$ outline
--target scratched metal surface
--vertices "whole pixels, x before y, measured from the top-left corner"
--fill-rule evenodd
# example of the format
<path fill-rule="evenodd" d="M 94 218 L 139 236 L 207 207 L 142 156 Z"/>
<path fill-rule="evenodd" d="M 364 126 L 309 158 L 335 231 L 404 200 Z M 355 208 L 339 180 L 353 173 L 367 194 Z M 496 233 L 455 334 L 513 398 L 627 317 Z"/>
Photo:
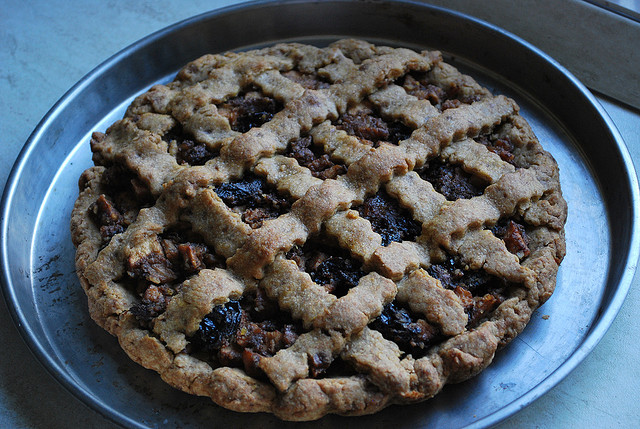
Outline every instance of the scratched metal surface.
<path fill-rule="evenodd" d="M 515 98 L 545 146 L 555 157 L 561 168 L 563 192 L 571 207 L 567 227 L 568 255 L 559 273 L 558 288 L 552 299 L 537 312 L 523 334 L 497 356 L 493 365 L 478 377 L 461 385 L 449 386 L 435 399 L 424 404 L 390 408 L 375 416 L 351 419 L 331 416 L 307 425 L 311 427 L 332 427 L 336 424 L 381 427 L 393 424 L 405 427 L 489 425 L 510 415 L 552 387 L 586 355 L 605 331 L 626 293 L 637 256 L 637 239 L 633 224 L 636 216 L 637 183 L 622 142 L 588 92 L 550 59 L 499 30 L 442 10 L 409 4 L 399 14 L 380 3 L 325 2 L 320 4 L 297 2 L 285 8 L 277 5 L 214 13 L 190 21 L 144 41 L 112 59 L 88 76 L 53 109 L 25 146 L 8 183 L 2 213 L 2 265 L 4 292 L 13 316 L 30 347 L 51 373 L 85 403 L 117 422 L 131 426 L 197 427 L 223 419 L 228 427 L 265 427 L 288 426 L 269 416 L 244 416 L 212 406 L 207 399 L 189 397 L 166 386 L 156 375 L 131 363 L 114 340 L 87 317 L 86 301 L 76 279 L 73 264 L 74 249 L 69 236 L 69 213 L 77 195 L 76 182 L 81 172 L 91 164 L 87 138 L 93 130 L 103 130 L 121 115 L 131 98 L 154 83 L 167 81 L 184 62 L 205 52 L 239 48 L 277 40 L 298 40 L 323 44 L 339 35 L 365 37 L 373 41 L 443 49 L 453 62 L 495 91 Z M 277 22 L 295 17 L 331 15 L 337 8 L 344 13 L 329 27 L 320 28 L 302 20 L 283 32 Z M 247 14 L 255 14 L 253 22 L 267 23 L 235 38 L 222 38 L 216 33 L 239 28 L 234 20 L 247 20 Z M 486 46 L 498 51 L 509 48 L 511 62 L 497 66 Z M 563 106 L 565 102 L 581 108 L 568 113 Z M 456 36 L 462 29 L 466 35 L 464 43 Z M 523 66 L 534 61 L 536 73 Z M 611 212 L 617 213 L 617 222 L 611 222 Z M 433 33 L 415 30 L 432 27 Z M 370 25 L 379 16 L 379 25 Z"/>

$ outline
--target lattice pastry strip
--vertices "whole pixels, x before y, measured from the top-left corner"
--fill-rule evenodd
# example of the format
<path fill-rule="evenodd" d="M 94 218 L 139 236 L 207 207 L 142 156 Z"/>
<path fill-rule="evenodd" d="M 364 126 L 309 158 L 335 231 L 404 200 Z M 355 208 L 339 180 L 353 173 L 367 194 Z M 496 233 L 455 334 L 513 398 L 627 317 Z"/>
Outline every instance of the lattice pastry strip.
<path fill-rule="evenodd" d="M 360 217 L 357 211 L 353 210 L 345 210 L 337 213 L 325 222 L 327 233 L 337 238 L 340 245 L 345 248 L 349 248 L 351 253 L 367 263 L 373 255 L 376 250 L 381 246 L 381 237 L 372 230 L 368 221 Z"/>
<path fill-rule="evenodd" d="M 291 115 L 286 111 L 279 111 L 271 121 L 259 128 L 253 128 L 248 131 L 221 148 L 219 157 L 215 158 L 207 164 L 218 174 L 217 181 L 225 181 L 239 176 L 248 168 L 253 166 L 262 157 L 270 157 L 279 150 L 284 152 L 289 141 L 293 140 L 312 127 L 314 123 L 320 122 L 333 112 L 334 107 L 327 99 L 317 92 L 306 91 L 303 97 L 295 100 L 289 104 L 290 111 L 296 112 L 295 116 Z"/>
<path fill-rule="evenodd" d="M 348 58 L 356 64 L 360 64 L 366 60 L 385 54 L 393 53 L 393 49 L 385 46 L 377 46 L 362 40 L 348 39 L 342 39 L 334 42 L 330 45 L 340 50 L 343 55 Z"/>
<path fill-rule="evenodd" d="M 153 195 L 158 195 L 162 190 L 162 184 L 178 173 L 182 169 L 176 162 L 174 157 L 168 153 L 168 144 L 157 135 L 145 130 L 139 130 L 129 119 L 124 119 L 107 128 L 107 134 L 94 133 L 91 142 L 94 153 L 94 159 L 98 162 L 106 164 L 117 162 L 123 162 L 127 168 L 136 172 L 136 176 L 147 186 Z"/>
<path fill-rule="evenodd" d="M 446 383 L 461 381 L 478 373 L 490 363 L 496 351 L 520 333 L 537 307 L 552 295 L 558 265 L 563 258 L 566 205 L 561 195 L 556 163 L 541 147 L 513 101 L 490 92 L 443 61 L 441 53 L 375 46 L 363 41 L 343 40 L 324 48 L 295 44 L 281 44 L 255 51 L 204 56 L 182 68 L 174 82 L 156 86 L 134 100 L 122 120 L 92 138 L 95 166 L 83 174 L 71 224 L 78 276 L 88 297 L 91 317 L 114 335 L 133 360 L 160 373 L 169 384 L 237 411 L 266 411 L 288 420 L 313 420 L 329 413 L 356 415 L 374 412 L 390 404 L 416 401 L 434 396 Z"/>
<path fill-rule="evenodd" d="M 452 336 L 463 332 L 468 322 L 468 317 L 457 295 L 451 291 L 443 288 L 440 282 L 430 276 L 423 269 L 418 269 L 398 283 L 398 292 L 397 299 L 408 304 L 413 311 L 423 314 L 428 321 L 440 327 L 441 331 L 446 335 Z"/>
<path fill-rule="evenodd" d="M 501 215 L 510 215 L 515 213 L 517 205 L 538 197 L 542 195 L 543 189 L 541 185 L 529 170 L 522 169 L 503 176 L 500 181 L 486 188 L 483 195 L 472 199 L 461 199 L 447 205 L 445 210 L 443 210 L 431 220 L 428 230 L 435 241 L 444 246 L 448 246 L 453 236 L 463 236 L 467 230 L 480 228 L 488 224 L 497 222 Z"/>
<path fill-rule="evenodd" d="M 325 121 L 313 129 L 310 133 L 314 140 L 323 146 L 325 152 L 333 157 L 338 159 L 348 165 L 352 164 L 371 150 L 371 146 L 361 142 L 356 137 L 350 136 L 344 131 L 338 129 L 331 125 L 330 121 Z"/>
<path fill-rule="evenodd" d="M 446 199 L 443 195 L 435 191 L 433 185 L 429 182 L 420 178 L 418 174 L 412 171 L 403 176 L 396 176 L 386 184 L 386 189 L 388 193 L 398 199 L 404 206 L 412 208 L 412 214 L 414 218 L 422 224 L 425 224 L 433 218 L 434 218 L 444 204 Z"/>
<path fill-rule="evenodd" d="M 277 299 L 282 308 L 290 310 L 297 308 L 310 308 L 316 314 L 300 314 L 306 324 L 313 324 L 315 329 L 310 333 L 301 336 L 291 348 L 281 350 L 272 358 L 261 359 L 262 368 L 279 390 L 284 391 L 297 379 L 306 378 L 309 374 L 308 357 L 321 355 L 326 362 L 330 363 L 353 333 L 360 332 L 370 321 L 381 313 L 383 305 L 395 296 L 396 288 L 393 283 L 374 273 L 361 278 L 357 286 L 353 287 L 348 294 L 338 299 L 325 292 L 304 275 L 298 275 L 298 284 L 289 281 L 297 276 L 291 272 L 291 264 L 281 261 L 274 265 L 274 273 L 266 278 L 263 282 L 269 294 Z"/>
<path fill-rule="evenodd" d="M 424 125 L 427 120 L 440 114 L 440 112 L 427 100 L 421 100 L 413 96 L 407 94 L 405 90 L 401 87 L 396 85 L 388 85 L 387 87 L 369 96 L 369 100 L 373 102 L 379 109 L 382 115 L 397 120 L 401 120 L 406 124 L 414 128 L 418 128 Z"/>
<path fill-rule="evenodd" d="M 153 330 L 167 345 L 174 353 L 179 353 L 185 349 L 188 343 L 187 338 L 194 335 L 199 328 L 200 322 L 206 315 L 210 313 L 214 306 L 224 304 L 231 299 L 239 299 L 244 292 L 245 284 L 235 279 L 233 275 L 225 270 L 212 270 L 204 269 L 194 276 L 186 280 L 182 285 L 180 289 L 168 304 L 165 312 L 156 319 Z"/>
<path fill-rule="evenodd" d="M 501 160 L 500 156 L 488 150 L 485 146 L 470 139 L 453 142 L 441 151 L 441 157 L 449 162 L 461 164 L 466 171 L 475 175 L 489 183 L 494 183 L 500 179 L 503 175 L 515 171 L 515 167 Z"/>
<path fill-rule="evenodd" d="M 440 60 L 429 70 L 427 74 L 431 80 L 438 82 L 440 86 L 444 87 L 455 88 L 456 95 L 463 101 L 476 101 L 491 97 L 491 93 L 485 88 L 480 85 L 471 77 L 460 73 L 456 68 Z"/>
<path fill-rule="evenodd" d="M 360 370 L 370 375 L 372 383 L 376 384 L 382 391 L 404 393 L 410 390 L 410 376 L 401 363 L 400 357 L 402 353 L 396 344 L 387 340 L 377 331 L 365 328 L 355 336 L 342 353 L 342 358 L 350 362 Z"/>
<path fill-rule="evenodd" d="M 271 70 L 260 75 L 254 80 L 254 84 L 260 88 L 264 94 L 272 97 L 279 101 L 286 103 L 302 96 L 305 89 L 301 85 L 282 75 L 279 71 Z"/>
<path fill-rule="evenodd" d="M 383 238 L 373 230 L 370 222 L 359 215 L 358 211 L 354 210 L 339 211 L 325 222 L 326 232 L 329 236 L 335 237 L 341 246 L 349 249 L 351 255 L 363 261 L 365 267 L 373 269 L 394 280 L 398 280 L 408 270 L 417 268 L 421 264 L 427 264 L 429 259 L 428 250 L 416 243 L 410 241 L 392 242 L 382 247 Z"/>
<path fill-rule="evenodd" d="M 214 151 L 227 144 L 239 134 L 232 130 L 227 120 L 224 116 L 220 115 L 216 107 L 211 104 L 200 109 L 182 123 L 184 131 L 192 134 L 197 141 L 205 143 L 210 150 Z"/>
<path fill-rule="evenodd" d="M 400 144 L 412 158 L 416 166 L 422 166 L 426 160 L 438 154 L 440 150 L 452 141 L 476 136 L 503 122 L 505 118 L 517 112 L 516 107 L 513 101 L 501 96 L 490 97 L 469 105 L 463 105 L 457 108 L 446 110 L 443 114 L 428 121 L 424 126 L 413 133 L 410 138 Z"/>
<path fill-rule="evenodd" d="M 183 215 L 183 219 L 194 225 L 194 231 L 200 233 L 208 243 L 216 243 L 215 247 L 215 251 L 226 258 L 233 256 L 244 243 L 251 232 L 251 228 L 245 223 L 244 223 L 239 215 L 229 209 L 213 190 L 205 189 L 198 193 L 193 200 L 189 211 Z"/>
<path fill-rule="evenodd" d="M 396 281 L 400 280 L 404 275 L 422 266 L 428 266 L 431 258 L 429 246 L 420 236 L 416 238 L 416 242 L 409 241 L 397 242 L 392 242 L 386 246 L 380 247 L 376 250 L 371 259 L 367 262 L 367 266 L 371 267 L 375 267 L 384 275 Z"/>
<path fill-rule="evenodd" d="M 308 168 L 302 167 L 293 158 L 277 155 L 273 157 L 260 160 L 253 170 L 257 173 L 265 176 L 269 182 L 277 186 L 280 191 L 285 192 L 296 199 L 302 198 L 311 187 L 319 185 L 323 180 L 314 177 Z"/>
<path fill-rule="evenodd" d="M 389 182 L 388 188 L 396 191 L 396 195 L 402 194 L 399 190 L 406 190 L 399 199 L 407 206 L 419 208 L 413 211 L 428 209 L 432 216 L 440 209 L 437 205 L 444 202 L 437 194 L 428 192 L 431 186 L 426 184 L 422 186 L 428 193 L 422 194 L 418 189 L 412 190 L 407 188 L 408 180 L 425 183 L 412 173 L 405 175 L 401 174 L 407 169 L 406 160 L 402 155 L 402 145 L 398 148 L 391 146 L 383 146 L 370 152 L 351 165 L 349 171 L 349 178 L 356 177 L 360 184 L 359 188 L 367 195 L 379 188 L 381 182 Z M 409 269 L 414 268 L 426 259 L 420 254 L 428 253 L 428 248 L 421 251 L 414 247 L 405 249 L 405 257 L 399 257 L 397 250 L 392 253 L 393 258 L 384 257 L 382 253 L 388 253 L 387 249 L 380 249 L 378 256 L 373 263 L 383 267 L 383 273 L 397 279 Z M 363 249 L 360 253 L 369 264 L 369 257 L 376 251 L 372 249 L 372 243 L 365 233 L 361 233 L 357 236 L 364 238 L 365 242 L 357 243 L 355 247 Z M 351 228 L 340 225 L 336 230 L 337 234 L 352 236 Z M 397 265 L 392 268 L 383 262 L 393 259 Z M 424 214 L 418 212 L 419 219 L 426 224 L 427 219 Z M 422 195 L 433 195 L 428 205 Z M 410 201 L 410 194 L 415 194 L 420 200 Z M 375 176 L 362 174 L 361 171 L 375 172 Z M 458 220 L 462 224 L 469 225 L 470 223 L 464 218 Z M 465 131 L 453 130 L 454 135 L 463 133 Z M 495 119 L 481 118 L 490 121 L 491 125 Z M 404 189 L 402 189 L 402 181 L 406 182 Z M 347 241 L 344 237 L 341 242 L 345 243 Z M 406 176 L 410 179 L 398 179 Z M 436 128 L 434 132 L 442 132 Z M 506 164 L 499 160 L 500 165 Z M 478 126 L 471 123 L 471 127 Z M 368 246 L 368 251 L 364 249 Z M 417 254 L 414 250 L 418 250 Z"/>
<path fill-rule="evenodd" d="M 394 52 L 371 58 L 370 62 L 364 62 L 360 66 L 347 69 L 347 75 L 342 79 L 331 79 L 340 83 L 329 90 L 340 112 L 344 112 L 347 106 L 357 104 L 367 95 L 372 93 L 378 88 L 390 82 L 410 70 L 428 70 L 432 65 L 431 59 L 422 56 L 412 51 L 404 49 L 400 49 Z"/>

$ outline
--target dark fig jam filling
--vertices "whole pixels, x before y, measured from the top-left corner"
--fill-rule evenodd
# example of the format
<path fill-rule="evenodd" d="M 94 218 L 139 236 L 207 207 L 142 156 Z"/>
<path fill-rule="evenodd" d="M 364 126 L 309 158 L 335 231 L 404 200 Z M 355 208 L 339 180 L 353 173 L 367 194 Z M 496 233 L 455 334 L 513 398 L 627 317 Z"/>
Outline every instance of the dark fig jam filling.
<path fill-rule="evenodd" d="M 514 159 L 515 157 L 513 152 L 515 147 L 514 145 L 508 137 L 498 138 L 492 138 L 482 135 L 475 139 L 475 141 L 482 144 L 486 146 L 488 150 L 499 155 L 502 160 L 516 166 Z"/>
<path fill-rule="evenodd" d="M 367 219 L 371 224 L 373 231 L 382 236 L 382 245 L 387 246 L 393 241 L 397 242 L 414 240 L 422 231 L 420 223 L 414 220 L 408 210 L 401 207 L 397 201 L 389 196 L 384 190 L 380 190 L 375 194 L 365 200 L 361 206 L 355 208 L 363 218 Z"/>
<path fill-rule="evenodd" d="M 526 258 L 530 254 L 529 243 L 529 238 L 526 232 L 525 226 L 513 220 L 507 219 L 501 219 L 491 230 L 495 236 L 503 240 L 508 251 L 516 255 L 520 259 Z"/>
<path fill-rule="evenodd" d="M 445 88 L 436 85 L 431 82 L 426 74 L 409 74 L 399 80 L 398 84 L 404 88 L 407 93 L 423 100 L 427 100 L 435 107 L 442 111 L 452 108 L 456 108 L 464 104 L 470 104 L 480 98 L 476 96 L 466 97 L 461 95 L 461 88 L 455 84 L 452 83 L 449 87 Z"/>
<path fill-rule="evenodd" d="M 486 183 L 474 176 L 466 172 L 459 166 L 441 162 L 435 159 L 428 162 L 419 173 L 420 177 L 430 182 L 436 191 L 444 196 L 447 200 L 452 201 L 459 199 L 468 199 L 482 194 L 486 186 Z"/>
<path fill-rule="evenodd" d="M 177 280 L 181 281 L 205 268 L 223 267 L 224 261 L 219 257 L 205 244 L 201 238 L 196 238 L 196 243 L 192 237 L 188 238 L 178 232 L 171 232 L 157 237 L 158 241 L 148 246 L 148 253 L 141 255 L 130 256 L 126 262 L 127 274 L 132 278 L 145 280 L 157 284 L 169 283 Z"/>
<path fill-rule="evenodd" d="M 170 151 L 175 151 L 176 161 L 182 165 L 203 165 L 209 160 L 218 155 L 217 152 L 209 149 L 205 143 L 197 141 L 193 136 L 183 130 L 181 125 L 177 124 L 162 136 L 162 139 L 169 144 Z"/>
<path fill-rule="evenodd" d="M 279 195 L 275 189 L 271 186 L 261 177 L 254 175 L 247 175 L 242 179 L 234 182 L 224 183 L 217 187 L 215 191 L 220 198 L 224 201 L 227 206 L 240 213 L 244 222 L 248 224 L 254 229 L 261 227 L 265 220 L 276 218 L 281 215 L 289 211 L 291 204 L 287 199 Z"/>
<path fill-rule="evenodd" d="M 287 258 L 293 260 L 298 266 L 302 270 L 308 273 L 314 282 L 324 287 L 328 292 L 340 297 L 346 295 L 350 289 L 357 285 L 361 277 L 365 275 L 362 269 L 362 263 L 351 258 L 348 251 L 330 243 L 321 243 L 312 239 L 307 241 L 303 247 L 295 246 L 286 254 Z"/>
<path fill-rule="evenodd" d="M 101 178 L 101 184 L 108 194 L 102 194 L 88 208 L 90 217 L 99 230 L 105 246 L 115 234 L 122 233 L 135 219 L 140 209 L 151 206 L 154 200 L 148 188 L 133 173 L 119 166 L 110 166 L 104 172 Z"/>
<path fill-rule="evenodd" d="M 133 256 L 128 258 L 125 265 L 129 279 L 136 284 L 135 289 L 142 300 L 129 310 L 145 327 L 156 317 L 164 312 L 167 304 L 175 292 L 175 288 L 189 277 L 206 268 L 211 269 L 225 267 L 224 259 L 218 256 L 204 242 L 200 236 L 186 229 L 175 229 L 160 235 L 147 254 Z"/>
<path fill-rule="evenodd" d="M 486 317 L 505 300 L 508 287 L 508 283 L 481 270 L 463 270 L 453 257 L 441 263 L 432 265 L 427 271 L 431 276 L 439 280 L 444 288 L 454 291 L 461 300 L 469 319 L 467 327 L 476 326 L 482 319 Z"/>
<path fill-rule="evenodd" d="M 263 95 L 256 91 L 250 91 L 235 97 L 231 98 L 218 106 L 218 112 L 228 119 L 232 130 L 243 133 L 255 127 L 258 127 L 271 120 L 276 113 L 282 109 L 282 105 L 274 99 Z"/>
<path fill-rule="evenodd" d="M 117 209 L 112 202 L 108 200 L 104 194 L 101 194 L 94 203 L 89 206 L 89 213 L 94 223 L 99 229 L 104 244 L 107 242 L 115 235 L 124 232 L 129 223 L 125 219 L 120 210 Z"/>
<path fill-rule="evenodd" d="M 216 156 L 215 152 L 209 150 L 206 144 L 201 142 L 195 142 L 192 140 L 185 140 L 178 145 L 176 157 L 179 164 L 198 165 L 204 165 L 209 160 Z"/>
<path fill-rule="evenodd" d="M 109 195 L 113 195 L 117 204 L 121 204 L 117 199 L 135 201 L 137 207 L 146 207 L 152 205 L 154 200 L 148 187 L 135 173 L 119 165 L 110 165 L 104 172 L 101 178 L 101 185 L 108 191 Z M 127 205 L 123 200 L 123 206 Z"/>
<path fill-rule="evenodd" d="M 282 75 L 291 80 L 299 84 L 305 88 L 314 90 L 323 89 L 329 88 L 330 84 L 321 77 L 314 73 L 312 74 L 308 73 L 304 73 L 294 70 L 290 70 L 292 71 L 283 72 Z"/>
<path fill-rule="evenodd" d="M 438 328 L 430 324 L 425 320 L 396 302 L 392 302 L 384 306 L 382 314 L 370 323 L 369 327 L 376 330 L 382 334 L 385 339 L 395 342 L 403 352 L 410 354 L 416 359 L 425 355 L 427 350 L 430 346 L 444 340 L 443 336 Z"/>
<path fill-rule="evenodd" d="M 257 378 L 266 378 L 259 367 L 260 359 L 273 356 L 280 350 L 290 347 L 302 332 L 300 323 L 293 321 L 288 314 L 279 310 L 278 305 L 259 290 L 246 294 L 238 301 L 230 301 L 223 305 L 218 305 L 201 321 L 199 329 L 189 340 L 192 353 L 207 352 L 214 366 L 227 366 L 243 368 L 247 374 Z M 323 367 L 328 367 L 326 360 L 319 356 L 315 359 L 310 358 L 310 372 L 319 374 L 323 372 Z"/>
<path fill-rule="evenodd" d="M 149 327 L 152 321 L 161 314 L 165 312 L 167 304 L 175 293 L 175 290 L 170 286 L 165 284 L 161 285 L 149 284 L 147 288 L 142 292 L 141 301 L 135 304 L 129 309 L 130 313 L 134 315 L 140 324 L 145 327 Z"/>
<path fill-rule="evenodd" d="M 335 179 L 338 175 L 346 174 L 346 167 L 342 164 L 333 162 L 329 155 L 323 152 L 321 147 L 313 144 L 312 136 L 308 136 L 292 141 L 289 145 L 286 156 L 292 157 L 297 160 L 300 165 L 309 169 L 314 177 L 322 179 Z"/>
<path fill-rule="evenodd" d="M 190 231 L 172 231 L 162 236 L 161 243 L 164 253 L 172 268 L 177 274 L 179 278 L 185 278 L 198 272 L 203 269 L 224 268 L 225 264 L 224 258 L 215 254 L 212 248 L 206 244 L 200 236 Z"/>
<path fill-rule="evenodd" d="M 378 147 L 381 142 L 385 142 L 397 145 L 401 141 L 409 138 L 413 130 L 405 125 L 398 121 L 388 122 L 379 117 L 369 110 L 365 110 L 354 113 L 345 113 L 333 123 L 337 128 L 346 132 L 350 135 L 357 137 L 364 143 L 368 144 L 374 147 Z"/>
<path fill-rule="evenodd" d="M 321 371 L 314 369 L 312 373 L 315 373 L 314 378 L 339 378 L 357 376 L 359 374 L 349 363 L 344 360 L 339 356 L 337 356 L 327 364 L 326 358 L 324 365 L 320 367 Z M 310 369 L 310 374 L 312 372 L 311 367 Z"/>

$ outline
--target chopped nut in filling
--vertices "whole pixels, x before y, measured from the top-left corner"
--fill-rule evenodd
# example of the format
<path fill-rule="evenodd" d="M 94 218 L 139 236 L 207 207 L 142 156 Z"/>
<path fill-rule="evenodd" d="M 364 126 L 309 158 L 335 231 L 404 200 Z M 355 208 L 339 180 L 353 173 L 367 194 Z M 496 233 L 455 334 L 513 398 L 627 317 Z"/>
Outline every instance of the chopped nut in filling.
<path fill-rule="evenodd" d="M 496 309 L 498 305 L 504 301 L 508 284 L 504 280 L 489 274 L 481 270 L 462 270 L 453 257 L 439 264 L 434 264 L 427 270 L 430 275 L 440 281 L 443 287 L 454 291 L 461 300 L 469 318 L 468 327 L 476 326 L 480 320 Z"/>
<path fill-rule="evenodd" d="M 460 87 L 454 83 L 450 83 L 446 88 L 431 82 L 427 75 L 417 76 L 410 74 L 403 79 L 402 85 L 408 94 L 412 95 L 418 98 L 427 100 L 435 107 L 442 111 L 452 108 L 456 108 L 463 104 L 469 104 L 480 99 L 477 97 L 460 97 Z"/>
<path fill-rule="evenodd" d="M 141 297 L 141 301 L 133 306 L 130 310 L 142 324 L 146 324 L 165 311 L 167 304 L 175 291 L 175 287 L 191 276 L 206 268 L 210 269 L 224 267 L 224 260 L 218 256 L 195 234 L 188 231 L 175 230 L 157 237 L 156 241 L 151 242 L 148 252 L 131 255 L 126 262 L 127 274 L 129 278 L 137 283 L 136 288 L 138 293 Z"/>
<path fill-rule="evenodd" d="M 525 227 L 523 225 L 512 220 L 498 222 L 492 229 L 492 231 L 497 237 L 502 239 L 505 243 L 507 250 L 517 256 L 521 260 L 526 257 L 529 256 L 530 252 L 528 245 L 529 243 L 529 239 L 526 233 Z"/>
<path fill-rule="evenodd" d="M 486 146 L 488 150 L 499 155 L 502 160 L 511 164 L 515 165 L 514 159 L 515 157 L 513 151 L 515 147 L 514 145 L 508 137 L 492 139 L 486 136 L 482 135 L 475 139 L 477 142 L 482 144 Z"/>
<path fill-rule="evenodd" d="M 167 285 L 158 285 L 150 284 L 144 291 L 140 302 L 132 306 L 130 311 L 143 326 L 147 326 L 157 317 L 164 312 L 169 301 L 175 292 L 174 289 Z"/>
<path fill-rule="evenodd" d="M 184 140 L 178 145 L 176 157 L 179 164 L 199 165 L 203 165 L 210 159 L 214 157 L 214 152 L 210 151 L 204 143 L 200 142 L 195 142 L 192 140 Z"/>
<path fill-rule="evenodd" d="M 399 141 L 405 140 L 411 135 L 412 129 L 397 121 L 389 123 L 385 121 L 368 110 L 363 110 L 355 113 L 347 113 L 343 115 L 335 122 L 335 126 L 353 136 L 358 137 L 361 141 L 374 147 L 378 147 L 381 142 L 385 142 L 397 145 Z"/>
<path fill-rule="evenodd" d="M 243 368 L 248 374 L 258 378 L 265 377 L 259 366 L 260 358 L 274 356 L 279 350 L 290 347 L 302 332 L 300 324 L 292 320 L 288 314 L 280 311 L 276 303 L 268 299 L 259 288 L 256 292 L 247 294 L 239 301 L 230 301 L 223 305 L 215 306 L 210 314 L 204 317 L 197 332 L 190 339 L 192 351 L 196 352 L 201 350 L 209 353 L 211 358 L 216 364 Z M 315 371 L 319 374 L 324 363 L 318 357 Z"/>
<path fill-rule="evenodd" d="M 129 225 L 135 220 L 140 209 L 152 205 L 153 199 L 147 187 L 129 171 L 121 167 L 111 166 L 104 171 L 101 180 L 101 185 L 108 194 L 100 194 L 96 200 L 89 206 L 89 215 L 95 225 L 99 228 L 103 243 L 107 244 L 114 235 L 124 232 Z"/>
<path fill-rule="evenodd" d="M 318 146 L 313 145 L 313 141 L 311 135 L 291 142 L 286 155 L 295 158 L 301 166 L 308 167 L 314 177 L 322 179 L 334 179 L 339 175 L 346 173 L 346 168 L 343 164 L 334 162 L 327 154 L 322 152 Z"/>
<path fill-rule="evenodd" d="M 89 208 L 89 212 L 96 225 L 99 227 L 100 233 L 104 241 L 108 241 L 113 236 L 124 231 L 128 225 L 128 223 L 118 209 L 108 200 L 104 194 L 101 194 L 98 198 Z"/>
<path fill-rule="evenodd" d="M 197 141 L 194 137 L 184 131 L 181 125 L 177 124 L 162 136 L 162 139 L 169 143 L 169 150 L 171 154 L 175 152 L 176 160 L 180 165 L 203 165 L 209 160 L 213 158 L 217 153 L 209 148 L 205 143 Z"/>

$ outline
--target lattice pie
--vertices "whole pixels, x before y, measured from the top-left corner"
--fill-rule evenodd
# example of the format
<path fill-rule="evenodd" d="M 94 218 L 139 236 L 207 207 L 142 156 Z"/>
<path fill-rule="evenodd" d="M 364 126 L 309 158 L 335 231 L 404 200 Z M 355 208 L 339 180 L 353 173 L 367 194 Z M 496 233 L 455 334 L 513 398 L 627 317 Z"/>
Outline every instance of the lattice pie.
<path fill-rule="evenodd" d="M 561 194 L 556 163 L 541 147 L 513 100 L 492 93 L 441 60 L 441 53 L 375 46 L 358 40 L 341 40 L 324 49 L 293 43 L 247 52 L 205 56 L 185 66 L 171 84 L 155 86 L 135 99 L 124 116 L 104 133 L 94 132 L 91 143 L 95 165 L 82 174 L 72 220 L 78 275 L 87 296 L 92 318 L 116 337 L 131 359 L 158 372 L 167 383 L 192 394 L 208 396 L 223 407 L 246 412 L 269 411 L 286 420 L 310 420 L 331 413 L 350 415 L 372 413 L 388 405 L 429 399 L 447 383 L 458 382 L 477 374 L 491 362 L 496 351 L 523 330 L 533 311 L 553 293 L 558 266 L 563 258 L 566 205 Z"/>

